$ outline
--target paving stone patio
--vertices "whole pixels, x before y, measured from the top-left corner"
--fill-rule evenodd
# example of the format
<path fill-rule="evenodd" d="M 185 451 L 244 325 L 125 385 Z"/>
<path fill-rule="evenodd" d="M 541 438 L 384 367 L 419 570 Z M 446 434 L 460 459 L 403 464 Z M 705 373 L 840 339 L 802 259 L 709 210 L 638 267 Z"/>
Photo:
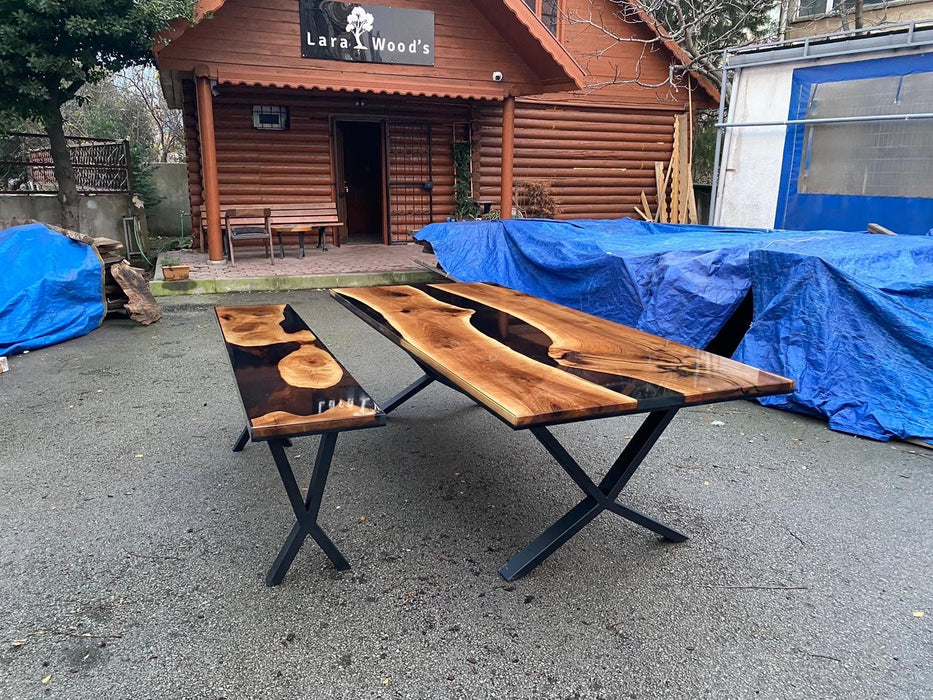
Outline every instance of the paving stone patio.
<path fill-rule="evenodd" d="M 296 246 L 288 247 L 284 259 L 277 255 L 273 265 L 260 247 L 237 250 L 235 264 L 225 260 L 219 263 L 209 262 L 207 252 L 187 251 L 170 251 L 160 255 L 160 261 L 168 256 L 191 267 L 189 280 L 181 282 L 165 282 L 158 263 L 151 287 L 156 296 L 213 292 L 278 290 L 371 284 L 406 283 L 432 279 L 429 269 L 436 268 L 436 256 L 424 252 L 421 244 L 378 245 L 374 244 L 353 244 L 336 247 L 330 245 L 325 253 L 309 244 L 304 258 L 298 258 Z"/>

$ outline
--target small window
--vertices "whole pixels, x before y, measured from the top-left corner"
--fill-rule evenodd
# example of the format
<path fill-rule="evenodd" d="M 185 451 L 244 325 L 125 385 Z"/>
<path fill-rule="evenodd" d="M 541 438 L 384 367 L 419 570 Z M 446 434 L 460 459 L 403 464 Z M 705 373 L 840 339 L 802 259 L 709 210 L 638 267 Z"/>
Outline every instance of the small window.
<path fill-rule="evenodd" d="M 253 124 L 254 128 L 264 130 L 289 130 L 289 111 L 288 107 L 278 106 L 267 106 L 253 105 Z"/>
<path fill-rule="evenodd" d="M 540 18 L 542 22 L 550 31 L 553 35 L 557 36 L 560 5 L 560 0 L 524 0 L 525 4 Z"/>
<path fill-rule="evenodd" d="M 831 13 L 835 11 L 842 12 L 854 12 L 855 4 L 855 0 L 799 0 L 798 5 L 797 18 L 810 17 Z M 872 6 L 885 4 L 889 0 L 863 0 L 863 7 L 868 8 Z"/>
<path fill-rule="evenodd" d="M 799 0 L 797 17 L 809 17 L 826 13 L 832 11 L 834 3 L 833 0 Z"/>

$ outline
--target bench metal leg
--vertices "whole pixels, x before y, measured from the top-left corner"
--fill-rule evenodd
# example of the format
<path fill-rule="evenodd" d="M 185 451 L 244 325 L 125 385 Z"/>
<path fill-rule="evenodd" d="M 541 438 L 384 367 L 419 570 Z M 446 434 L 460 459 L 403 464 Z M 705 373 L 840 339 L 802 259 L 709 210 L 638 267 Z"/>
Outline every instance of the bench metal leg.
<path fill-rule="evenodd" d="M 350 565 L 317 522 L 322 498 L 330 468 L 338 433 L 332 432 L 322 434 L 306 497 L 302 497 L 292 469 L 285 453 L 284 440 L 274 439 L 267 441 L 296 518 L 296 522 L 266 576 L 266 586 L 277 586 L 284 577 L 307 536 L 311 537 L 321 548 L 338 570 L 350 569 Z"/>
<path fill-rule="evenodd" d="M 249 430 L 245 427 L 238 438 L 232 450 L 234 452 L 238 452 L 242 451 L 249 440 Z M 281 440 L 285 447 L 291 447 L 292 443 L 291 439 L 285 438 Z"/>
<path fill-rule="evenodd" d="M 235 452 L 239 452 L 243 450 L 246 444 L 249 440 L 249 433 L 248 428 L 244 427 L 244 428 L 231 451 Z"/>
<path fill-rule="evenodd" d="M 417 394 L 433 382 L 434 378 L 426 374 L 418 379 L 389 400 L 383 407 L 383 413 L 388 414 L 396 408 Z"/>
<path fill-rule="evenodd" d="M 298 258 L 305 258 L 305 234 L 302 230 L 299 234 L 299 253 Z"/>
<path fill-rule="evenodd" d="M 676 413 L 677 409 L 650 413 L 629 443 L 597 486 L 579 465 L 545 427 L 534 427 L 529 429 L 587 496 L 525 548 L 514 556 L 499 569 L 500 576 L 510 581 L 525 575 L 531 571 L 602 512 L 607 510 L 659 534 L 669 541 L 680 542 L 688 539 L 686 535 L 639 512 L 615 501 Z"/>
<path fill-rule="evenodd" d="M 325 253 L 328 249 L 326 245 L 325 227 L 321 226 L 318 230 L 318 242 L 317 247 L 322 249 Z"/>

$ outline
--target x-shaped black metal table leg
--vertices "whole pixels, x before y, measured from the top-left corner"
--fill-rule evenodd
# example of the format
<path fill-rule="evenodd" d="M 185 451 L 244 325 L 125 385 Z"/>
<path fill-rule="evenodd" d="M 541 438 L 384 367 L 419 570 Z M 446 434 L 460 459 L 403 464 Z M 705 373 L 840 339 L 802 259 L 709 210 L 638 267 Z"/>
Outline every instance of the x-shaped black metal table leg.
<path fill-rule="evenodd" d="M 337 570 L 346 570 L 352 567 L 318 524 L 317 519 L 338 433 L 333 431 L 322 434 L 306 497 L 302 499 L 300 491 L 285 453 L 283 440 L 273 439 L 268 441 L 269 446 L 296 518 L 296 522 L 288 536 L 266 577 L 266 584 L 273 587 L 281 582 L 307 536 L 311 536 L 333 563 Z"/>
<path fill-rule="evenodd" d="M 383 412 L 387 415 L 396 408 L 410 399 L 435 381 L 435 378 L 427 373 L 387 401 L 383 407 Z"/>
<path fill-rule="evenodd" d="M 545 427 L 533 427 L 529 429 L 587 496 L 532 542 L 499 569 L 500 576 L 510 581 L 525 575 L 531 571 L 602 512 L 608 510 L 659 534 L 669 541 L 681 542 L 687 540 L 687 536 L 633 509 L 615 502 L 617 498 L 676 413 L 678 409 L 650 412 L 629 443 L 597 486 Z"/>
<path fill-rule="evenodd" d="M 285 447 L 290 446 L 292 442 L 286 438 L 268 439 L 268 444 L 296 518 L 296 522 L 266 576 L 266 584 L 271 587 L 280 584 L 307 536 L 311 536 L 329 558 L 337 570 L 346 570 L 352 567 L 318 524 L 317 519 L 339 432 L 322 433 L 306 496 L 303 498 L 285 452 Z M 249 431 L 245 428 L 234 445 L 233 452 L 242 451 L 249 439 Z"/>
<path fill-rule="evenodd" d="M 650 530 L 673 542 L 681 542 L 689 539 L 686 535 L 630 507 L 621 504 L 615 501 L 676 414 L 678 408 L 650 412 L 633 437 L 597 486 L 545 426 L 534 426 L 529 429 L 587 496 L 526 547 L 514 556 L 499 569 L 500 576 L 510 581 L 526 575 L 601 513 L 607 510 Z M 387 402 L 383 409 L 386 415 L 437 380 L 459 391 L 456 387 L 418 361 L 425 374 Z"/>

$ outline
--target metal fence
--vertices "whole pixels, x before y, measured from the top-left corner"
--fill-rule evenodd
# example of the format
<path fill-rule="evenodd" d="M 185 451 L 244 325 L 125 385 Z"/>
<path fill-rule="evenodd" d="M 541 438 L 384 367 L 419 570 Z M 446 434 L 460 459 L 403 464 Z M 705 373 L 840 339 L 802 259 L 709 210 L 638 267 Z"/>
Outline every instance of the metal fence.
<path fill-rule="evenodd" d="M 65 137 L 74 170 L 77 190 L 84 194 L 133 193 L 133 188 L 129 142 L 79 137 Z M 48 136 L 42 134 L 10 133 L 0 136 L 0 193 L 53 193 L 58 191 Z"/>

